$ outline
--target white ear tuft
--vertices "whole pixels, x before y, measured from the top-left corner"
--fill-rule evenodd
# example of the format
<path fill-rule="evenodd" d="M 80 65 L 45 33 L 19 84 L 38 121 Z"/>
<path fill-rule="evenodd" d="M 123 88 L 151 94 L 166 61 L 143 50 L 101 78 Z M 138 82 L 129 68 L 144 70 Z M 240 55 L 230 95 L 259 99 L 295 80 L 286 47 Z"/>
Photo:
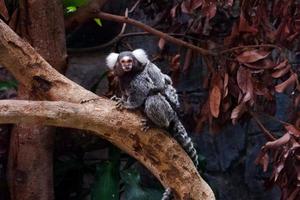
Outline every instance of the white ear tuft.
<path fill-rule="evenodd" d="M 107 65 L 109 69 L 113 70 L 115 65 L 116 65 L 117 60 L 119 55 L 118 53 L 110 53 L 106 58 L 106 65 Z"/>
<path fill-rule="evenodd" d="M 143 49 L 137 49 L 133 51 L 132 52 L 132 53 L 135 57 L 140 63 L 145 64 L 149 61 L 148 57 L 146 53 Z"/>

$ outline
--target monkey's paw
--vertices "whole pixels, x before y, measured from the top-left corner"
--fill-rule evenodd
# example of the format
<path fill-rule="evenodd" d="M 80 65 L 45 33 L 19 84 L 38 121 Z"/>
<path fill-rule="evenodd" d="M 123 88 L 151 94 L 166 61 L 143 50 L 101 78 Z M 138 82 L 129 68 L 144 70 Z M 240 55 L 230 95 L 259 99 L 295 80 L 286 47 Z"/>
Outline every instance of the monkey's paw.
<path fill-rule="evenodd" d="M 144 132 L 146 132 L 151 128 L 151 124 L 150 124 L 149 120 L 145 119 L 142 119 L 141 122 L 142 126 L 141 130 Z"/>
<path fill-rule="evenodd" d="M 116 107 L 118 110 L 122 110 L 126 108 L 125 107 L 124 103 L 122 99 L 119 99 L 116 103 Z"/>
<path fill-rule="evenodd" d="M 121 98 L 120 98 L 115 95 L 113 95 L 110 99 L 114 101 L 118 101 L 117 102 L 121 100 Z"/>

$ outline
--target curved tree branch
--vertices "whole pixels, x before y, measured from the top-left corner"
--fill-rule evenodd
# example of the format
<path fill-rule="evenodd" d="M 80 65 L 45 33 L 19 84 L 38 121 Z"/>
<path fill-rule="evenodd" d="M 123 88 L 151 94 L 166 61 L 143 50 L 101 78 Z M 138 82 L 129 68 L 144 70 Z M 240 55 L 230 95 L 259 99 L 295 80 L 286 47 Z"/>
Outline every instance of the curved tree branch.
<path fill-rule="evenodd" d="M 5 100 L 0 101 L 0 123 L 41 123 L 46 125 L 84 129 L 89 130 L 111 142 L 137 159 L 150 169 L 157 178 L 161 180 L 164 186 L 172 187 L 177 199 L 193 199 L 197 200 L 202 199 L 214 199 L 213 193 L 211 193 L 210 189 L 197 172 L 192 162 L 186 154 L 183 149 L 179 147 L 175 140 L 171 139 L 164 133 L 155 129 L 151 129 L 146 133 L 140 132 L 141 124 L 140 122 L 141 116 L 128 112 L 123 112 L 116 110 L 113 102 L 105 99 L 101 99 L 92 103 L 79 104 L 64 102 L 39 101 Z"/>
<path fill-rule="evenodd" d="M 141 116 L 126 111 L 120 112 L 116 110 L 113 102 L 99 97 L 97 103 L 78 104 L 55 102 L 1 101 L 0 109 L 1 123 L 14 123 L 20 121 L 25 122 L 36 122 L 35 119 L 46 124 L 60 126 L 67 126 L 96 131 L 100 137 L 101 136 L 108 140 L 144 164 L 161 182 L 165 186 L 171 187 L 175 193 L 176 199 L 206 200 L 215 198 L 211 189 L 199 175 L 191 160 L 177 143 L 163 132 L 158 130 L 152 130 L 146 134 L 140 130 L 140 125 L 139 121 Z M 21 83 L 31 90 L 37 90 L 43 94 L 43 98 L 50 100 L 59 100 L 76 103 L 89 99 L 98 98 L 96 95 L 73 82 L 59 73 L 48 64 L 31 46 L 16 35 L 4 22 L 0 20 L 0 64 L 4 65 Z"/>

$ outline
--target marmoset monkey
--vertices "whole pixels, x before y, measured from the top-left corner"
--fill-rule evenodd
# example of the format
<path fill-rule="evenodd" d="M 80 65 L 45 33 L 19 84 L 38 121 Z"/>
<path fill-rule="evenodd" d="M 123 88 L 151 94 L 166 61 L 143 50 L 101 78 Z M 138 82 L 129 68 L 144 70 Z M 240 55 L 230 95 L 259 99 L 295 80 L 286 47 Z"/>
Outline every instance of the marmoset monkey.
<path fill-rule="evenodd" d="M 172 79 L 167 75 L 162 73 L 160 69 L 154 64 L 150 62 L 144 50 L 140 49 L 132 51 L 126 51 L 119 53 L 113 53 L 109 54 L 106 60 L 107 65 L 115 74 L 119 80 L 122 97 L 117 99 L 117 108 L 136 109 L 141 109 L 150 121 L 157 126 L 166 130 L 175 138 L 192 159 L 196 167 L 198 167 L 198 156 L 193 144 L 184 127 L 178 117 L 177 111 L 180 105 L 178 100 L 178 96 L 175 89 L 172 85 Z M 171 193 L 169 187 L 164 194 L 162 200 L 166 200 L 171 198 Z"/>

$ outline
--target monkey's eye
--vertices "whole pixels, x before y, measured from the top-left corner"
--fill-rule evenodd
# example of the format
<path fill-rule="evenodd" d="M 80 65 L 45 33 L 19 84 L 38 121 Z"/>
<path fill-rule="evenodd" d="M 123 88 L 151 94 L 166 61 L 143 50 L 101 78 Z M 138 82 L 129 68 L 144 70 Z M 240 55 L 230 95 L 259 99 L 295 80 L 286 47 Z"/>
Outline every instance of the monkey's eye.
<path fill-rule="evenodd" d="M 129 61 L 128 59 L 128 63 L 132 63 L 134 61 L 130 59 Z"/>
<path fill-rule="evenodd" d="M 122 65 L 124 63 L 126 62 L 123 60 L 121 60 Z"/>

